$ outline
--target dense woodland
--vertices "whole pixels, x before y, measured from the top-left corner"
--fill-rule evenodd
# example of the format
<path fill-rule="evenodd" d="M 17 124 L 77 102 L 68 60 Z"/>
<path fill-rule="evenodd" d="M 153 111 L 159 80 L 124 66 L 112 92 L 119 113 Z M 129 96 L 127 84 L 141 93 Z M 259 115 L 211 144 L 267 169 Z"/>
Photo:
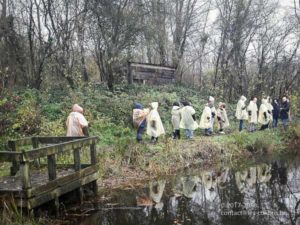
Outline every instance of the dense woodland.
<path fill-rule="evenodd" d="M 300 83 L 300 9 L 298 0 L 281 1 L 277 0 L 93 0 L 0 0 L 0 78 L 1 82 L 0 91 L 11 90 L 21 87 L 26 87 L 42 90 L 57 84 L 69 85 L 72 89 L 85 82 L 96 82 L 105 83 L 110 90 L 114 90 L 114 85 L 126 81 L 126 66 L 128 61 L 151 63 L 176 67 L 176 82 L 200 89 L 209 89 L 231 101 L 241 94 L 248 95 L 266 93 L 273 96 L 277 96 L 296 91 Z"/>

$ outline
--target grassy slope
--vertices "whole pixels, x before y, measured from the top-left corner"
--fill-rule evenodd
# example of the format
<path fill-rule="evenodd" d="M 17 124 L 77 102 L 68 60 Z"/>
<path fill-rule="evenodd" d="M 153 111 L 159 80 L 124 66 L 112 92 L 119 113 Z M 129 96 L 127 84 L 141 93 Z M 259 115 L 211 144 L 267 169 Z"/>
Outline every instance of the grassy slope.
<path fill-rule="evenodd" d="M 101 179 L 98 184 L 103 187 L 115 187 L 119 185 L 131 185 L 130 181 L 135 182 L 137 178 L 143 179 L 161 175 L 172 174 L 183 168 L 199 167 L 208 168 L 217 168 L 225 165 L 238 166 L 250 163 L 262 156 L 268 155 L 276 155 L 287 151 L 288 147 L 292 147 L 299 145 L 300 125 L 295 125 L 288 132 L 284 132 L 280 129 L 253 133 L 237 132 L 237 124 L 233 118 L 235 105 L 228 105 L 228 112 L 231 123 L 230 134 L 220 136 L 204 137 L 201 130 L 197 130 L 195 140 L 184 139 L 177 141 L 171 139 L 171 112 L 172 102 L 187 99 L 192 102 L 197 112 L 195 117 L 199 120 L 208 93 L 202 93 L 182 87 L 171 86 L 159 87 L 118 87 L 114 94 L 101 87 L 90 86 L 74 91 L 67 89 L 55 88 L 39 92 L 32 90 L 26 90 L 5 96 L 8 102 L 12 103 L 12 111 L 0 114 L 0 122 L 9 124 L 1 135 L 0 142 L 1 149 L 6 149 L 5 143 L 9 139 L 35 135 L 49 135 L 54 136 L 65 135 L 65 120 L 73 103 L 78 103 L 86 109 L 86 116 L 91 125 L 90 130 L 91 135 L 96 135 L 101 139 L 98 143 Z M 165 137 L 160 139 L 157 145 L 149 144 L 149 137 L 144 136 L 146 144 L 136 144 L 135 139 L 135 131 L 131 126 L 131 116 L 133 103 L 137 101 L 147 106 L 151 101 L 158 101 L 160 105 L 159 111 L 167 133 Z M 9 166 L 1 164 L 0 168 L 1 174 L 7 174 Z M 223 101 L 223 99 L 216 99 L 216 101 Z M 6 105 L 2 103 L 2 108 Z"/>

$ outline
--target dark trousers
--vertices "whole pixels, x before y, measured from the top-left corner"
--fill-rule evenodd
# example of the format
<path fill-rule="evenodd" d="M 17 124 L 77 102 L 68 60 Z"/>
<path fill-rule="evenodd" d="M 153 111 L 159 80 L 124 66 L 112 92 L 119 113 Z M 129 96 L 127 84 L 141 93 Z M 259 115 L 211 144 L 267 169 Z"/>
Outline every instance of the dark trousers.
<path fill-rule="evenodd" d="M 141 142 L 142 141 L 142 137 L 145 127 L 146 126 L 140 126 L 137 131 L 137 135 L 136 138 L 138 142 Z"/>
<path fill-rule="evenodd" d="M 240 120 L 239 125 L 239 131 L 242 131 L 243 130 L 243 126 L 244 120 Z"/>
<path fill-rule="evenodd" d="M 278 124 L 278 117 L 273 117 L 272 127 L 275 128 L 277 128 Z"/>
<path fill-rule="evenodd" d="M 268 128 L 269 124 L 270 123 L 263 125 L 262 125 L 260 129 L 260 130 L 264 130 Z"/>
<path fill-rule="evenodd" d="M 173 132 L 173 139 L 180 139 L 180 131 L 181 130 L 177 129 Z"/>

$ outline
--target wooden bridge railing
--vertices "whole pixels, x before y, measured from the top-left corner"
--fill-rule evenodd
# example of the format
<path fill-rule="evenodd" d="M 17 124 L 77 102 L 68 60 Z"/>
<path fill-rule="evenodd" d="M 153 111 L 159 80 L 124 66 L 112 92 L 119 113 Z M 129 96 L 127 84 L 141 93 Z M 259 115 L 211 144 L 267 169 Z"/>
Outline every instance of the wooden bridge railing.
<path fill-rule="evenodd" d="M 75 172 L 81 170 L 81 160 L 80 149 L 87 149 L 83 147 L 89 146 L 90 154 L 90 165 L 95 167 L 97 163 L 96 150 L 96 143 L 98 139 L 97 137 L 32 137 L 8 142 L 8 145 L 11 151 L 0 151 L 0 162 L 11 162 L 13 165 L 11 171 L 11 175 L 14 175 L 20 168 L 20 174 L 22 178 L 22 188 L 24 191 L 32 188 L 30 176 L 30 163 L 39 158 L 43 157 L 47 157 L 48 181 L 56 180 L 57 176 L 56 159 L 58 154 L 63 154 L 67 152 L 73 152 L 74 164 L 73 164 Z M 31 145 L 33 149 L 29 150 L 21 150 L 21 147 L 25 145 Z M 46 144 L 49 146 L 40 147 L 39 148 L 39 144 Z M 26 191 L 27 194 L 31 192 Z"/>

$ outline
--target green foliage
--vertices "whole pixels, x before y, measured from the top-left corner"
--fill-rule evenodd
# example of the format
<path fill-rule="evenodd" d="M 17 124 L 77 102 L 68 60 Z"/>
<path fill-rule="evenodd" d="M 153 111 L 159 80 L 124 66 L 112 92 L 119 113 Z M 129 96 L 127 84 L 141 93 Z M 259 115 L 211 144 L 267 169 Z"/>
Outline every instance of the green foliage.
<path fill-rule="evenodd" d="M 39 133 L 40 129 L 40 124 L 41 120 L 40 109 L 38 105 L 38 93 L 34 90 L 28 90 L 23 93 L 21 97 L 22 101 L 20 105 L 17 108 L 16 114 L 16 118 L 12 126 L 13 129 L 23 134 L 27 135 L 31 135 Z"/>
<path fill-rule="evenodd" d="M 223 143 L 233 154 L 239 154 L 244 151 L 248 150 L 250 152 L 270 153 L 272 151 L 276 151 L 280 152 L 285 147 L 282 139 L 283 135 L 282 135 L 280 130 L 272 130 L 258 131 L 253 133 L 245 132 L 246 131 L 240 132 L 236 131 L 231 134 L 227 136 L 223 136 L 217 139 Z"/>

